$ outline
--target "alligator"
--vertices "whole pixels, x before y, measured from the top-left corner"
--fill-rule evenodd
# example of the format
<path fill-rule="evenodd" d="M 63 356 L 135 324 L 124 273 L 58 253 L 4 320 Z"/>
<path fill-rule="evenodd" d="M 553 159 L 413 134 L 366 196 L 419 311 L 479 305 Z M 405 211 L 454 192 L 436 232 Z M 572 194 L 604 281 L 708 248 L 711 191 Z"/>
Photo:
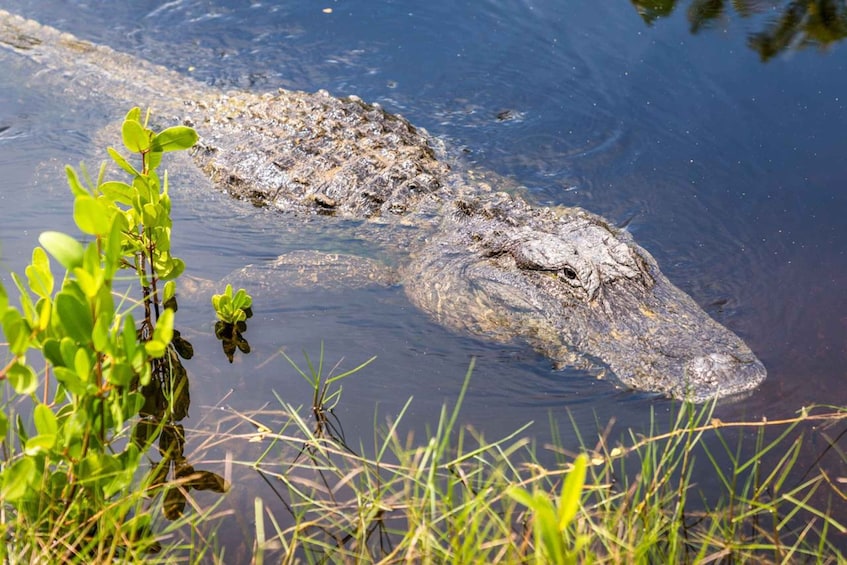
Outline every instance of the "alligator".
<path fill-rule="evenodd" d="M 0 46 L 37 62 L 39 80 L 55 74 L 70 94 L 154 108 L 157 115 L 193 126 L 201 136 L 192 159 L 213 185 L 235 197 L 280 210 L 290 217 L 328 216 L 352 221 L 363 229 L 386 231 L 395 267 L 388 279 L 403 286 L 410 301 L 449 329 L 503 342 L 522 340 L 551 359 L 556 366 L 594 367 L 611 373 L 626 387 L 695 402 L 747 394 L 766 378 L 766 369 L 742 339 L 709 317 L 694 300 L 668 280 L 648 251 L 637 245 L 628 232 L 579 207 L 534 206 L 518 187 L 494 173 L 471 170 L 438 139 L 400 117 L 357 98 L 284 90 L 270 93 L 224 92 L 179 73 L 104 46 L 96 45 L 30 20 L 0 10 Z M 382 280 L 387 267 L 365 257 L 317 254 L 282 257 L 271 266 L 252 267 L 266 276 L 323 269 L 323 280 L 337 276 L 343 282 L 372 278 Z"/>

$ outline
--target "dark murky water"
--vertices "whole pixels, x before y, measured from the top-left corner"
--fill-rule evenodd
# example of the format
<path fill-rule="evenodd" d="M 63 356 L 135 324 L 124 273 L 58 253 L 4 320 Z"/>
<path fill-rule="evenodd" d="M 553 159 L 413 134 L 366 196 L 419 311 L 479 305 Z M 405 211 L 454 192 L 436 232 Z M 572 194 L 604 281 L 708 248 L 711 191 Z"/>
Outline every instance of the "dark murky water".
<path fill-rule="evenodd" d="M 806 403 L 847 404 L 847 230 L 844 217 L 847 210 L 847 77 L 844 45 L 799 48 L 801 37 L 763 63 L 749 39 L 769 27 L 787 6 L 782 2 L 749 2 L 755 12 L 746 18 L 731 9 L 691 34 L 686 3 L 648 25 L 631 3 L 533 1 L 417 2 L 346 0 L 271 2 L 226 0 L 151 2 L 3 0 L 1 6 L 81 36 L 165 64 L 223 88 L 326 90 L 378 102 L 466 151 L 468 159 L 527 185 L 537 202 L 581 206 L 629 227 L 638 241 L 655 255 L 666 274 L 721 322 L 743 337 L 769 368 L 768 381 L 749 399 L 717 408 L 721 419 L 787 416 Z M 276 390 L 294 405 L 309 401 L 307 387 L 275 353 L 281 346 L 296 358 L 303 348 L 315 356 L 323 340 L 329 362 L 343 357 L 347 368 L 375 354 L 379 359 L 361 375 L 346 382 L 339 414 L 349 437 L 371 438 L 375 413 L 394 414 L 414 395 L 408 424 L 419 429 L 434 421 L 443 402 L 455 399 L 471 356 L 479 359 L 462 416 L 492 439 L 534 419 L 532 431 L 541 441 L 548 437 L 548 414 L 565 423 L 570 412 L 588 431 L 614 417 L 622 426 L 645 427 L 651 407 L 664 413 L 671 403 L 571 371 L 552 372 L 547 362 L 522 346 L 502 346 L 447 332 L 413 309 L 400 291 L 292 292 L 261 298 L 247 334 L 255 354 L 232 365 L 198 361 L 192 370 L 192 417 L 210 419 L 220 400 L 242 409 L 257 408 Z M 0 52 L 0 238 L 4 269 L 21 270 L 40 230 L 72 228 L 61 164 L 92 158 L 95 131 L 121 115 L 103 117 L 97 109 L 26 84 L 37 67 Z M 235 268 L 297 248 L 352 249 L 358 244 L 338 238 L 330 226 L 293 227 L 289 219 L 229 202 L 222 194 L 176 193 L 177 245 L 196 276 L 216 278 Z M 198 350 L 213 351 L 209 311 L 187 315 L 185 322 Z"/>

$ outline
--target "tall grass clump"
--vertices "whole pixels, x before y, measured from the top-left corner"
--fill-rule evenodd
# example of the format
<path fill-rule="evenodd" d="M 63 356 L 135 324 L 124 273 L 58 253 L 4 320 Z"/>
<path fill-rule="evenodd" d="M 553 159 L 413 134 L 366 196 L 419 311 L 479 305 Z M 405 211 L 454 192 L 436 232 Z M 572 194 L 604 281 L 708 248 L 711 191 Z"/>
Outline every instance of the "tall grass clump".
<path fill-rule="evenodd" d="M 536 563 L 630 563 L 839 562 L 847 528 L 827 510 L 826 504 L 844 504 L 844 493 L 823 469 L 798 465 L 804 438 L 818 425 L 845 420 L 843 410 L 809 410 L 786 420 L 729 423 L 713 418 L 713 406 L 680 405 L 667 433 L 654 421 L 647 435 L 632 434 L 613 444 L 603 431 L 591 445 L 584 441 L 577 453 L 567 452 L 557 443 L 541 451 L 525 436 L 527 426 L 492 442 L 476 430 L 459 425 L 459 412 L 470 371 L 455 406 L 443 409 L 433 430 L 422 439 L 401 431 L 411 399 L 393 422 L 378 428 L 373 448 L 352 447 L 320 421 L 313 407 L 296 407 L 280 400 L 284 423 L 277 433 L 263 427 L 261 434 L 267 445 L 262 457 L 242 463 L 261 474 L 272 488 L 286 515 L 273 514 L 271 500 L 256 501 L 254 520 L 257 525 L 256 557 L 309 562 Z M 316 392 L 331 378 L 311 373 Z M 701 487 L 697 479 L 709 475 L 715 480 Z M 742 439 L 754 431 L 752 444 Z"/>

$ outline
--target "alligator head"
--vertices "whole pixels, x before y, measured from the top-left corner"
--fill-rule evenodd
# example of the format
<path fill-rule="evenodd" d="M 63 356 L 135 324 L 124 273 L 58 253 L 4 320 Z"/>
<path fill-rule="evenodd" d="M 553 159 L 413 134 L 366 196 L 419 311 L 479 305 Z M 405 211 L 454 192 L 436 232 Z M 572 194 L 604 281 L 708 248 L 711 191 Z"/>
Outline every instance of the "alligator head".
<path fill-rule="evenodd" d="M 623 384 L 638 390 L 661 392 L 675 398 L 699 402 L 741 393 L 755 388 L 766 376 L 765 368 L 741 339 L 712 319 L 690 297 L 671 283 L 660 271 L 655 260 L 624 231 L 608 225 L 603 219 L 578 208 L 531 208 L 520 199 L 498 194 L 484 201 L 457 202 L 457 211 L 421 252 L 416 253 L 404 276 L 410 299 L 446 326 L 507 341 L 520 337 L 561 365 L 591 366 L 599 363 L 609 368 Z"/>

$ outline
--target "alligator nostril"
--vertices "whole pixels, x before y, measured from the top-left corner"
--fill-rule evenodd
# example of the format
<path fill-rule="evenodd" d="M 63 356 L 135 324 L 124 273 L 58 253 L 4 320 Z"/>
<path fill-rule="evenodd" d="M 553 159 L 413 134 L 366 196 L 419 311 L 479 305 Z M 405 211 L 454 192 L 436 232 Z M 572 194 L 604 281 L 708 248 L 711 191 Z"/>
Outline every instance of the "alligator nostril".
<path fill-rule="evenodd" d="M 687 363 L 686 372 L 694 382 L 702 384 L 717 384 L 727 380 L 733 373 L 741 368 L 737 359 L 729 355 L 721 353 L 712 353 L 693 359 Z"/>

